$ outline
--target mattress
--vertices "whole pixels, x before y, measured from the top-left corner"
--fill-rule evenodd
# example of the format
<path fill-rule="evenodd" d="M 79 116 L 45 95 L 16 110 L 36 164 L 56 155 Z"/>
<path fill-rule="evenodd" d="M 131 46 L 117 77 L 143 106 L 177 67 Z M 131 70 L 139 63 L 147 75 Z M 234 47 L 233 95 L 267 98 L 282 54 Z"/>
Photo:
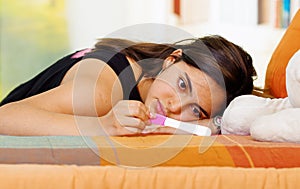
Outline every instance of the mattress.
<path fill-rule="evenodd" d="M 267 168 L 287 168 L 300 167 L 300 144 L 292 143 L 283 143 L 263 142 L 255 141 L 249 136 L 220 135 L 205 137 L 189 135 L 146 135 L 148 136 L 120 137 L 113 137 L 101 136 L 93 137 L 71 136 L 36 136 L 32 137 L 0 136 L 0 164 L 44 164 L 67 165 L 94 165 L 106 166 L 116 165 L 126 167 L 151 167 L 162 166 L 166 167 L 171 166 L 197 167 L 202 166 L 218 166 L 231 167 L 256 168 L 260 167 Z"/>

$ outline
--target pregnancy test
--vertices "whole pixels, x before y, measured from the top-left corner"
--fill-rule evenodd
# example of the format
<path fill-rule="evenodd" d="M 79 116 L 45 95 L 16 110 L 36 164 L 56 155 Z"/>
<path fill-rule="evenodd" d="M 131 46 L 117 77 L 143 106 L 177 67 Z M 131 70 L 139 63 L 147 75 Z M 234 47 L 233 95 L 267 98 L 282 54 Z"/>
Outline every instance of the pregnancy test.
<path fill-rule="evenodd" d="M 156 117 L 152 119 L 150 119 L 152 124 L 162 125 L 163 126 L 167 126 L 182 130 L 183 131 L 200 136 L 210 136 L 211 134 L 211 129 L 207 127 L 195 124 L 188 123 L 180 121 L 170 118 L 164 116 L 159 114 L 156 114 Z"/>

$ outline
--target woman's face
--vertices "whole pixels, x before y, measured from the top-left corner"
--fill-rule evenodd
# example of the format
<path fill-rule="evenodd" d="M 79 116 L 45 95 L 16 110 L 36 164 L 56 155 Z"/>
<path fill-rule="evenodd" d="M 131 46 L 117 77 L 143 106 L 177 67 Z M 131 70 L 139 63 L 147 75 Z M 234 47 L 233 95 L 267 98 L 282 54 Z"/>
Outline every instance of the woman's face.
<path fill-rule="evenodd" d="M 193 121 L 208 118 L 212 116 L 217 112 L 225 105 L 226 97 L 225 91 L 209 76 L 200 70 L 187 64 L 183 60 L 173 64 L 166 68 L 154 81 L 149 90 L 145 101 L 145 105 L 150 108 L 150 112 L 161 114 L 174 119 L 185 121 Z"/>

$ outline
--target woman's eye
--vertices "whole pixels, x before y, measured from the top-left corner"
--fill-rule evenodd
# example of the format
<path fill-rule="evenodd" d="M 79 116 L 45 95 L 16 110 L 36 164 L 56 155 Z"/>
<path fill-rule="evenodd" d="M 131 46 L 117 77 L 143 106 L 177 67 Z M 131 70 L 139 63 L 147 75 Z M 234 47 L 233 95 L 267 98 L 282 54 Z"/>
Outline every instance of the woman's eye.
<path fill-rule="evenodd" d="M 201 112 L 199 108 L 200 107 L 194 106 L 192 106 L 192 111 L 194 115 L 195 116 L 199 118 L 201 118 Z"/>
<path fill-rule="evenodd" d="M 185 90 L 187 86 L 186 85 L 185 81 L 181 78 L 179 78 L 179 80 L 178 85 L 181 90 Z"/>

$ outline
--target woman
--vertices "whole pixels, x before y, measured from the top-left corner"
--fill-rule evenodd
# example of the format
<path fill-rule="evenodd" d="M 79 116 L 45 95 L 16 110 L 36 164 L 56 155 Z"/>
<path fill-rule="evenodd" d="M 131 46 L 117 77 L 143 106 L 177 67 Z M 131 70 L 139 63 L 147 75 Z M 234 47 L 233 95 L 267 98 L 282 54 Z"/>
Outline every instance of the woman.
<path fill-rule="evenodd" d="M 144 130 L 146 126 L 151 124 L 149 119 L 157 113 L 179 120 L 193 122 L 201 120 L 206 120 L 222 113 L 231 100 L 237 96 L 251 93 L 253 88 L 253 81 L 252 76 L 256 75 L 250 55 L 240 47 L 219 36 L 208 36 L 202 38 L 184 40 L 174 44 L 139 43 L 121 39 L 102 39 L 96 44 L 94 49 L 77 52 L 63 58 L 31 80 L 15 89 L 1 102 L 0 113 L 0 133 L 11 135 L 100 135 L 106 133 L 110 135 L 125 135 L 138 133 Z M 171 128 L 160 128 L 154 132 L 173 133 Z M 218 129 L 212 127 L 213 133 L 218 133 Z"/>

